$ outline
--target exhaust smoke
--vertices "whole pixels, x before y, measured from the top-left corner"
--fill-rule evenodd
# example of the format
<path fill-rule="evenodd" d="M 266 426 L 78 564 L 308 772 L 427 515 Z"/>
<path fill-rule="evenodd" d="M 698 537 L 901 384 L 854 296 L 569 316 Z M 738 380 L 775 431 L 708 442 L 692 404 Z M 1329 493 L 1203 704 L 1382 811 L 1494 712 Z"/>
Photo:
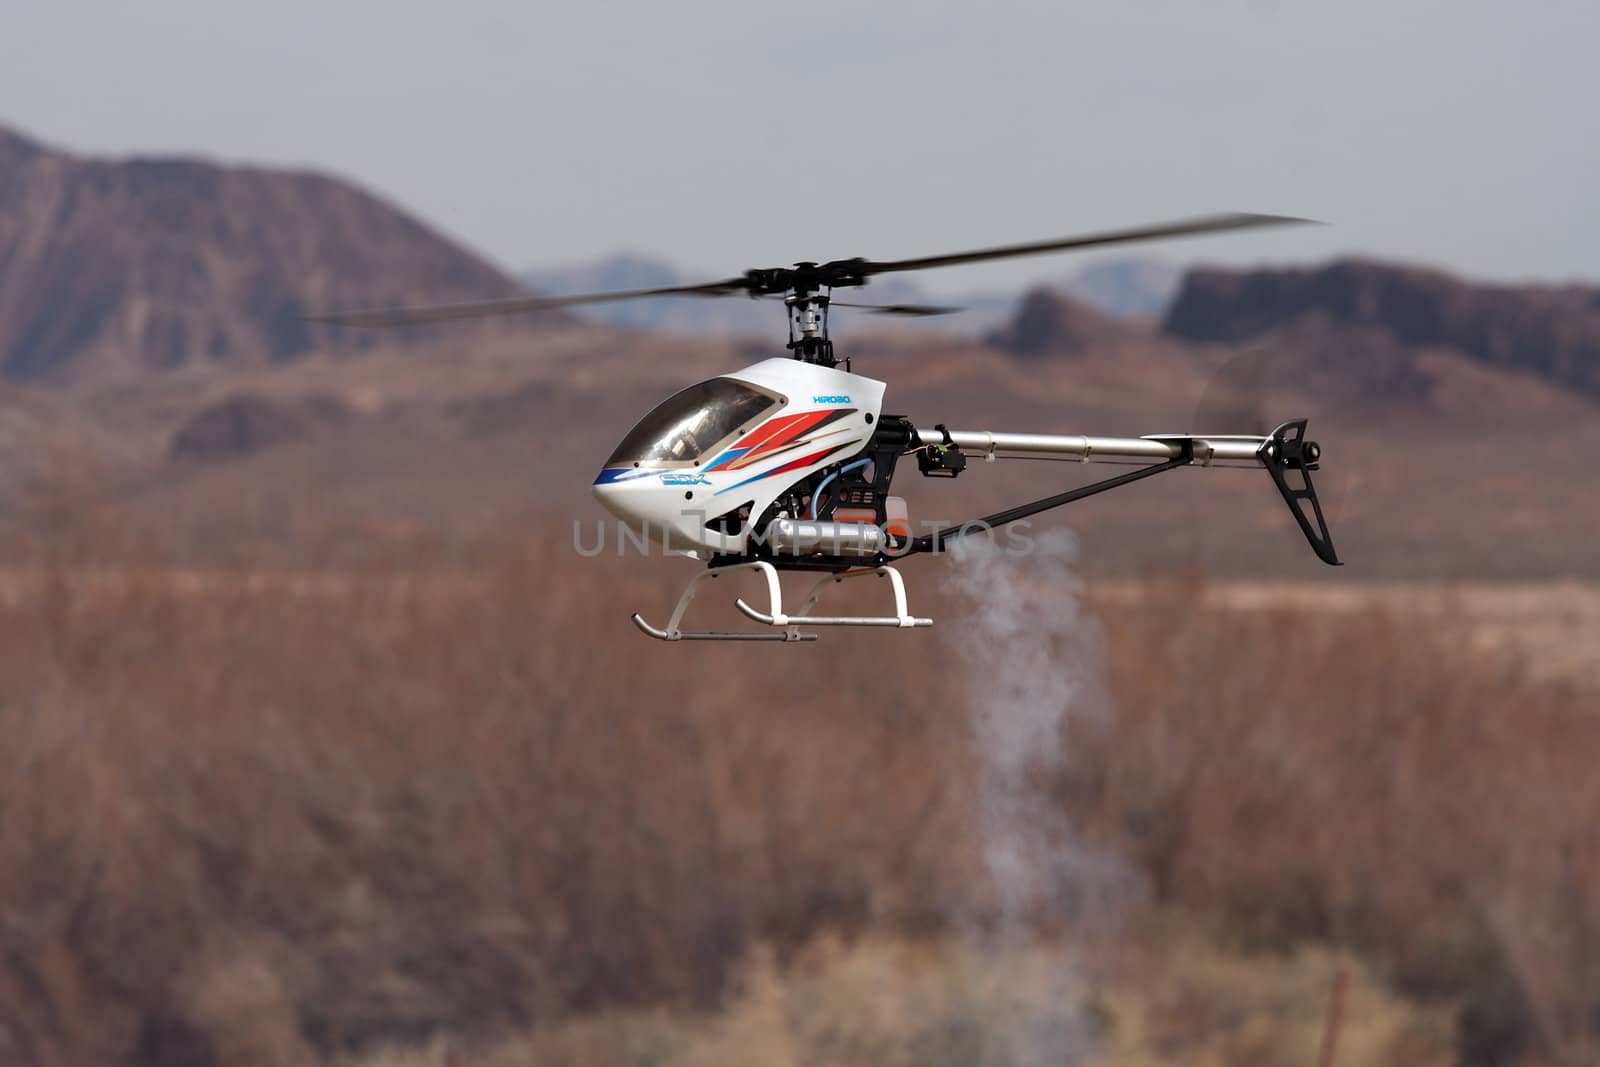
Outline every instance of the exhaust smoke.
<path fill-rule="evenodd" d="M 962 622 L 943 631 L 965 670 L 977 801 L 975 819 L 994 902 L 989 916 L 969 916 L 967 935 L 990 968 L 1004 975 L 1006 1061 L 1021 1066 L 1083 1062 L 1098 1046 L 1090 962 L 1096 946 L 1104 944 L 1139 883 L 1123 864 L 1080 838 L 1051 789 L 1073 770 L 1068 728 L 1074 722 L 1110 713 L 1102 682 L 1102 630 L 1080 605 L 1081 583 L 1074 572 L 1078 546 L 1072 531 L 1056 530 L 1035 537 L 1035 552 L 1016 556 L 985 538 L 968 538 L 952 544 L 951 586 L 968 605 Z"/>

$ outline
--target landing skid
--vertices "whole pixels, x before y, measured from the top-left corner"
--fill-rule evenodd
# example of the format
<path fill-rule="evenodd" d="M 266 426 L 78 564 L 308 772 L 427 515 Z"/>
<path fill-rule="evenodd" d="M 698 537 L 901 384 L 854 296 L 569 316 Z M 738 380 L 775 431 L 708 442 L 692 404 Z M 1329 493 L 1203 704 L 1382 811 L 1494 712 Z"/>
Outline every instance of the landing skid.
<path fill-rule="evenodd" d="M 665 628 L 654 627 L 635 612 L 631 620 L 646 635 L 664 641 L 693 640 L 759 640 L 792 642 L 817 640 L 818 634 L 800 631 L 799 626 L 866 626 L 904 628 L 930 627 L 934 620 L 910 616 L 902 576 L 891 566 L 865 568 L 829 575 L 815 583 L 797 614 L 786 614 L 782 608 L 782 592 L 776 567 L 765 560 L 720 567 L 702 572 L 694 578 L 681 596 Z M 684 631 L 680 625 L 701 584 L 727 573 L 754 570 L 766 579 L 769 610 L 763 613 L 740 598 L 735 601 L 738 609 L 750 619 L 775 629 L 771 631 Z M 828 588 L 845 580 L 870 575 L 890 579 L 895 601 L 895 614 L 891 616 L 814 616 L 809 614 Z"/>
<path fill-rule="evenodd" d="M 736 607 L 749 618 L 769 626 L 784 627 L 798 623 L 821 626 L 872 626 L 906 628 L 930 627 L 933 623 L 932 618 L 917 618 L 909 615 L 903 579 L 894 567 L 886 566 L 853 570 L 827 576 L 813 586 L 797 614 L 788 617 L 781 612 L 778 601 L 774 598 L 772 611 L 764 614 L 741 599 L 736 600 Z M 890 578 L 895 600 L 896 615 L 890 616 L 870 617 L 852 616 L 814 616 L 809 614 L 828 588 L 846 580 L 871 575 Z"/>

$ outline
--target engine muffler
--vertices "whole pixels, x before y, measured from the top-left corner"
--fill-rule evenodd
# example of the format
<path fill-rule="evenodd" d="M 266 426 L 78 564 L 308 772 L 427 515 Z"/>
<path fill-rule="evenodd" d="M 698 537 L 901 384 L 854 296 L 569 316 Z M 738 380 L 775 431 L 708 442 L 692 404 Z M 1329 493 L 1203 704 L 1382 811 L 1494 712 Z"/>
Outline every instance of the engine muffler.
<path fill-rule="evenodd" d="M 886 551 L 888 544 L 886 532 L 876 524 L 860 522 L 844 522 L 780 518 L 772 521 L 768 529 L 768 542 L 774 555 L 811 556 L 826 555 L 872 557 Z"/>

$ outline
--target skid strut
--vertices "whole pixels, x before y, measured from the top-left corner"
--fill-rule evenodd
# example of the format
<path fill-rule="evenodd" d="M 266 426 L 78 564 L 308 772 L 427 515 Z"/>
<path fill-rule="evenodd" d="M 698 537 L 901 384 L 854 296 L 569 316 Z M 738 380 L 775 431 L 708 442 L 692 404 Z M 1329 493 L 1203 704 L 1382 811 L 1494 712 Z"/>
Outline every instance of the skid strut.
<path fill-rule="evenodd" d="M 781 614 L 781 589 L 776 568 L 763 560 L 708 569 L 695 576 L 680 597 L 665 629 L 652 626 L 637 613 L 632 614 L 632 620 L 641 631 L 654 638 L 667 641 L 692 640 L 728 640 L 815 641 L 818 635 L 812 633 L 802 633 L 792 627 L 783 632 L 710 631 L 682 631 L 680 625 L 701 584 L 708 579 L 716 579 L 727 573 L 750 570 L 758 571 L 765 578 L 769 600 L 774 614 Z"/>
<path fill-rule="evenodd" d="M 769 613 L 760 612 L 741 599 L 736 600 L 736 607 L 750 619 L 770 626 L 791 628 L 798 624 L 821 626 L 869 626 L 907 628 L 930 627 L 933 619 L 913 617 L 909 613 L 903 579 L 894 567 L 886 565 L 874 568 L 865 568 L 828 575 L 813 586 L 798 613 L 788 616 L 777 610 L 778 602 L 774 599 L 774 610 Z M 846 580 L 871 575 L 890 580 L 895 600 L 896 613 L 892 616 L 816 616 L 809 614 L 826 590 Z"/>
<path fill-rule="evenodd" d="M 813 586 L 798 612 L 792 615 L 783 612 L 782 593 L 777 570 L 771 563 L 760 560 L 714 568 L 696 575 L 680 597 L 665 628 L 654 627 L 635 612 L 631 619 L 642 632 L 659 640 L 759 640 L 792 642 L 817 640 L 817 634 L 800 630 L 799 626 L 865 626 L 907 628 L 930 627 L 933 619 L 910 616 L 902 576 L 891 566 L 869 567 L 828 575 Z M 774 629 L 766 631 L 685 631 L 679 627 L 702 582 L 731 572 L 752 570 L 760 573 L 765 580 L 769 610 L 763 612 L 739 597 L 735 604 L 745 616 Z M 815 616 L 810 614 L 826 590 L 847 579 L 872 575 L 889 579 L 895 602 L 895 614 L 886 616 Z"/>

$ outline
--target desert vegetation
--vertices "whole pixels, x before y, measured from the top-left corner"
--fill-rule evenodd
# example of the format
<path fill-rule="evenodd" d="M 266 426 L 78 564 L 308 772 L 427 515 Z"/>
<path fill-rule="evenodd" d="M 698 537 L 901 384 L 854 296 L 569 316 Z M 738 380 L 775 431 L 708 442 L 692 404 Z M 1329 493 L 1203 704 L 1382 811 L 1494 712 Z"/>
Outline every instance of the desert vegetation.
<path fill-rule="evenodd" d="M 1102 1063 L 1311 1063 L 1324 988 L 1338 957 L 1360 966 L 1346 1052 L 1369 1064 L 1591 1064 L 1600 1000 L 1600 832 L 1595 823 L 1600 725 L 1593 693 L 1468 651 L 1448 626 L 1389 609 L 1228 608 L 1197 575 L 1154 573 L 1111 597 L 1083 594 L 1098 641 L 1098 713 L 1067 719 L 1068 760 L 1033 783 L 1124 876 L 1113 937 L 1046 908 L 1027 916 L 1028 938 L 986 949 L 996 913 L 975 815 L 970 708 L 986 700 L 951 651 L 965 607 L 954 594 L 928 596 L 942 630 L 834 639 L 804 647 L 669 647 L 642 640 L 625 624 L 628 607 L 666 604 L 682 569 L 547 555 L 563 531 L 515 528 L 465 549 L 413 544 L 349 563 L 195 568 L 142 540 L 114 516 L 74 507 L 71 523 L 45 509 L 8 545 L 0 601 L 0 1060 L 28 1064 L 423 1063 L 454 1054 L 491 1062 L 734 1063 L 740 1049 L 767 1048 L 769 1062 L 1006 1063 L 1015 991 L 994 990 L 995 974 L 1024 975 L 1041 945 L 1090 944 L 1078 986 Z"/>

